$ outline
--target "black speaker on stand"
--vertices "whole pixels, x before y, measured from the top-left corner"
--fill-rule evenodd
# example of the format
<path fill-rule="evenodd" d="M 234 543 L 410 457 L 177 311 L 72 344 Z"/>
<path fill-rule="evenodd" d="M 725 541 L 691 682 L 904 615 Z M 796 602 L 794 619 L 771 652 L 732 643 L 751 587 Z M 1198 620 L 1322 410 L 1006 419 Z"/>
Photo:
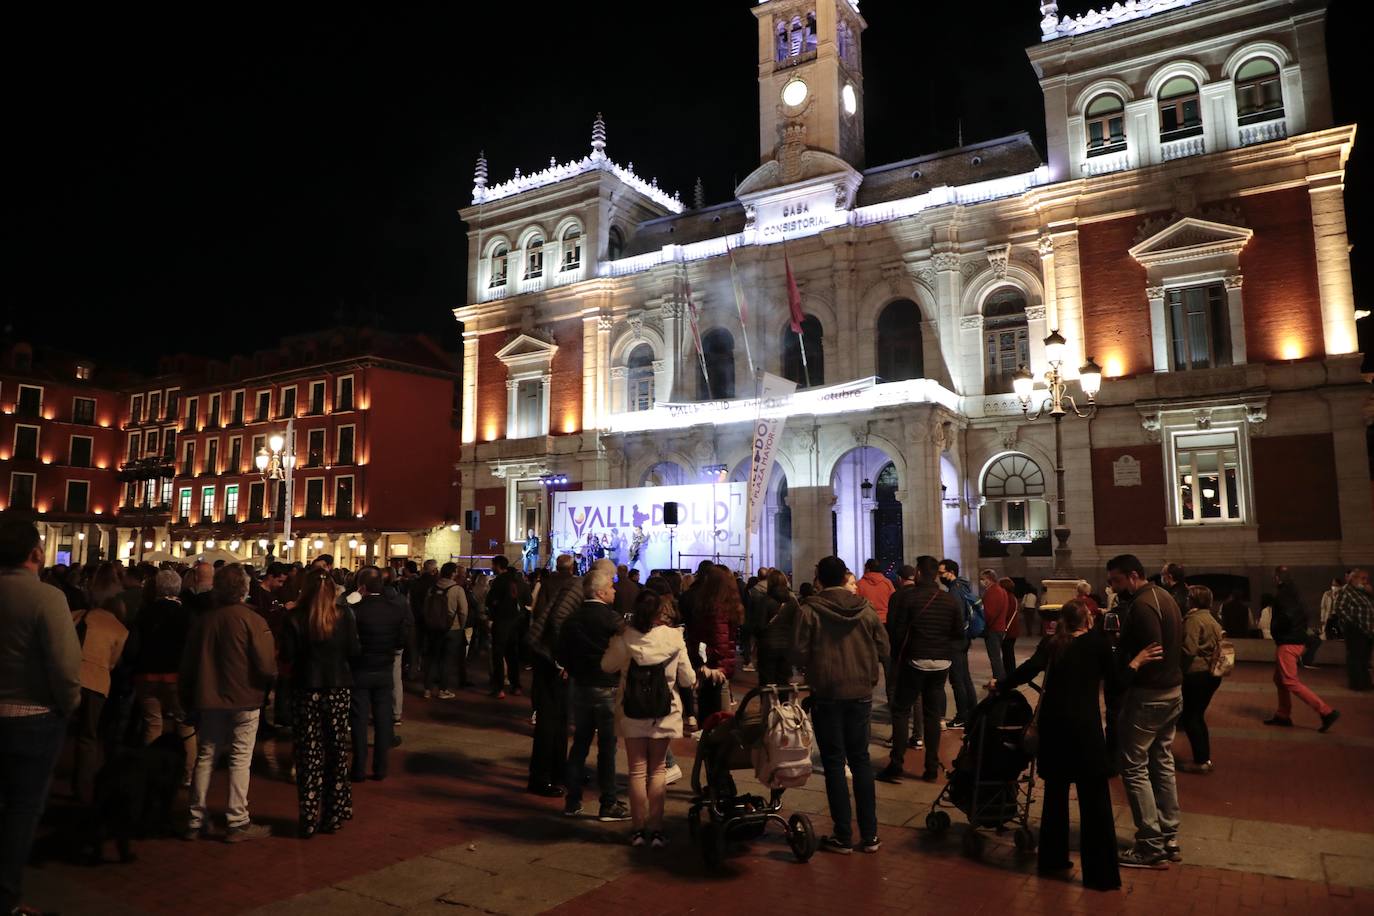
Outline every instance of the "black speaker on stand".
<path fill-rule="evenodd" d="M 480 514 L 478 510 L 466 510 L 464 514 L 465 522 L 465 527 L 468 532 L 474 532 L 480 529 Z"/>
<path fill-rule="evenodd" d="M 670 540 L 669 556 L 670 568 L 676 570 L 679 566 L 674 557 L 674 530 L 679 523 L 679 503 L 670 501 L 663 504 L 663 523 L 669 528 Z"/>

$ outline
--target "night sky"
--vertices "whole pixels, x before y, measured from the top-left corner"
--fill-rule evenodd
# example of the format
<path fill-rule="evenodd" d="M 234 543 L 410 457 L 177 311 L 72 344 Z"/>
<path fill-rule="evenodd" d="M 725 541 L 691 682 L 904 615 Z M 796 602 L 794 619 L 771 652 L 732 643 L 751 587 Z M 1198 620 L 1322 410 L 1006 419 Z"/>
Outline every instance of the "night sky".
<path fill-rule="evenodd" d="M 596 111 L 607 117 L 609 155 L 689 200 L 698 175 L 710 202 L 720 202 L 757 164 L 756 29 L 750 0 L 707 0 L 698 4 L 466 2 L 425 7 L 329 8 L 318 16 L 289 3 L 268 8 L 32 5 L 9 19 L 11 150 L 19 150 L 7 272 L 18 287 L 5 297 L 5 319 L 14 334 L 134 367 L 149 368 L 163 352 L 221 355 L 273 345 L 277 336 L 358 321 L 439 334 L 456 347 L 457 329 L 449 310 L 465 300 L 466 241 L 456 210 L 469 203 L 474 159 L 485 148 L 493 181 L 586 154 Z M 965 143 L 1029 130 L 1043 151 L 1043 114 L 1038 86 L 1023 50 L 1039 38 L 1037 0 L 947 3 L 863 0 L 867 147 L 870 166 L 955 146 L 961 120 Z M 1357 51 L 1365 43 L 1353 0 L 1334 0 L 1329 35 L 1337 120 L 1345 124 L 1363 116 Z M 1363 136 L 1349 165 L 1347 195 L 1352 243 L 1371 244 L 1369 143 Z M 1369 308 L 1371 276 L 1356 248 L 1356 296 Z M 1374 350 L 1374 318 L 1360 322 L 1365 353 Z M 1060 11 L 1075 14 L 1094 4 L 1065 1 Z"/>

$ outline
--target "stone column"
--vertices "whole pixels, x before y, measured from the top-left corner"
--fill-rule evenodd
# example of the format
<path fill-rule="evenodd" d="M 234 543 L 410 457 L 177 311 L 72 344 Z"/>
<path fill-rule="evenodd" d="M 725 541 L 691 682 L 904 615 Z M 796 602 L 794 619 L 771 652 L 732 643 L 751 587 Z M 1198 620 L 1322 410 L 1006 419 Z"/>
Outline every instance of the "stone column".
<path fill-rule="evenodd" d="M 1350 264 L 1349 245 L 1343 196 L 1343 182 L 1339 172 L 1308 177 L 1316 251 L 1324 346 L 1327 355 L 1351 353 L 1357 348 L 1354 314 L 1354 299 Z"/>
<path fill-rule="evenodd" d="M 629 408 L 626 388 L 628 377 L 628 368 L 624 366 L 613 366 L 610 370 L 610 395 L 609 399 L 610 413 L 615 414 L 622 413 Z"/>
<path fill-rule="evenodd" d="M 600 395 L 598 381 L 600 367 L 598 361 L 600 350 L 598 339 L 600 318 L 599 309 L 586 309 L 583 313 L 583 377 L 582 424 L 584 428 L 596 428 L 600 405 Z"/>
<path fill-rule="evenodd" d="M 549 435 L 558 420 L 551 415 L 552 407 L 551 391 L 552 383 L 552 375 L 549 371 L 541 374 L 541 435 Z"/>
<path fill-rule="evenodd" d="M 670 399 L 671 395 L 672 382 L 671 363 L 666 359 L 653 360 L 652 366 L 654 375 L 654 389 L 655 401 L 665 401 Z"/>
<path fill-rule="evenodd" d="M 509 439 L 517 436 L 519 430 L 518 411 L 518 381 L 509 377 L 506 382 L 507 394 L 507 412 L 505 436 Z"/>
<path fill-rule="evenodd" d="M 983 370 L 984 363 L 983 328 L 984 320 L 982 315 L 968 315 L 959 318 L 959 344 L 960 364 L 958 368 L 958 376 L 961 383 L 956 390 L 964 395 L 972 397 L 989 394 L 986 390 L 986 374 Z"/>
<path fill-rule="evenodd" d="M 924 420 L 916 420 L 905 425 L 905 459 L 908 479 L 900 482 L 906 494 L 902 500 L 905 553 L 912 557 L 924 554 L 940 557 L 945 556 L 941 494 L 940 454 L 944 445 L 946 432 L 938 414 L 928 414 Z"/>
<path fill-rule="evenodd" d="M 479 338 L 475 332 L 463 331 L 463 366 L 461 420 L 461 442 L 466 443 L 475 442 L 477 437 L 476 423 L 477 399 L 477 386 L 479 366 Z"/>
<path fill-rule="evenodd" d="M 1199 101 L 1203 122 L 1205 152 L 1210 153 L 1239 148 L 1239 132 L 1234 83 L 1227 81 L 1208 84 L 1200 87 Z"/>
<path fill-rule="evenodd" d="M 1224 284 L 1226 289 L 1228 312 L 1228 325 L 1230 340 L 1232 365 L 1241 366 L 1247 362 L 1247 351 L 1242 299 L 1243 275 L 1236 273 L 1224 277 Z"/>
<path fill-rule="evenodd" d="M 835 495 L 832 486 L 789 487 L 786 501 L 792 512 L 793 583 L 810 581 L 814 574 L 815 566 L 820 559 L 831 554 L 833 549 L 831 538 L 832 527 L 831 512 L 835 503 Z"/>
<path fill-rule="evenodd" d="M 1359 390 L 1327 388 L 1323 393 L 1330 403 L 1340 516 L 1340 563 L 1345 566 L 1374 564 L 1374 516 L 1369 512 L 1371 489 L 1365 428 L 1359 420 L 1366 398 Z"/>
<path fill-rule="evenodd" d="M 1153 372 L 1170 372 L 1171 364 L 1169 357 L 1169 338 L 1165 303 L 1166 291 L 1163 286 L 1147 286 L 1146 291 L 1150 313 L 1150 327 L 1152 346 Z M 1138 367 L 1126 367 L 1127 371 L 1138 371 Z"/>
<path fill-rule="evenodd" d="M 1125 103 L 1125 123 L 1128 148 L 1128 163 L 1130 168 L 1138 168 L 1158 163 L 1160 159 L 1158 116 L 1154 96 Z"/>
<path fill-rule="evenodd" d="M 963 282 L 958 255 L 950 251 L 934 255 L 933 262 L 936 271 L 935 284 L 941 350 L 944 364 L 951 367 L 959 365 L 960 349 L 958 316 L 961 303 Z M 960 379 L 964 386 L 968 386 L 968 380 Z M 960 389 L 958 393 L 966 393 L 965 389 Z"/>
<path fill-rule="evenodd" d="M 661 308 L 665 349 L 663 360 L 669 368 L 667 375 L 667 391 L 664 392 L 662 385 L 656 388 L 656 394 L 666 400 L 683 400 L 683 379 L 687 374 L 683 372 L 681 356 L 681 325 L 683 305 L 671 299 L 663 302 Z M 656 366 L 656 379 L 661 379 Z"/>
<path fill-rule="evenodd" d="M 613 320 L 608 312 L 603 311 L 598 318 L 596 344 L 596 365 L 597 369 L 595 378 L 596 410 L 590 417 L 585 414 L 582 419 L 582 428 L 587 429 L 600 429 L 610 412 L 609 403 L 609 391 L 610 343 Z"/>

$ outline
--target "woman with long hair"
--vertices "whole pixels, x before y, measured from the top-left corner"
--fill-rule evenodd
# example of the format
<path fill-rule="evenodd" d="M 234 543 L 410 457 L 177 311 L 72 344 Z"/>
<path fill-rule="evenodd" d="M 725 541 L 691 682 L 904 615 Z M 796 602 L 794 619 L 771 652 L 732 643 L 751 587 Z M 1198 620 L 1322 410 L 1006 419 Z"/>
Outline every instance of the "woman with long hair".
<path fill-rule="evenodd" d="M 633 825 L 631 844 L 639 848 L 647 843 L 657 850 L 668 845 L 662 829 L 666 783 L 666 757 L 671 739 L 683 736 L 683 708 L 676 687 L 689 689 L 696 682 L 681 631 L 670 623 L 671 599 L 645 587 L 637 597 L 628 626 L 611 640 L 601 660 L 602 671 L 620 674 L 619 700 L 615 709 L 617 733 L 624 739 L 628 761 L 630 806 Z M 636 675 L 657 676 L 642 669 L 662 667 L 665 684 L 666 714 L 645 718 L 646 710 L 635 708 L 626 688 L 632 664 L 636 669 Z"/>
<path fill-rule="evenodd" d="M 793 669 L 790 657 L 792 625 L 799 610 L 798 601 L 791 591 L 788 578 L 781 570 L 771 568 L 766 577 L 766 591 L 763 603 L 763 628 L 758 640 L 758 669 L 760 685 L 783 684 L 790 682 Z"/>
<path fill-rule="evenodd" d="M 744 610 L 738 586 L 732 573 L 724 566 L 710 565 L 699 587 L 703 594 L 688 619 L 688 637 L 691 642 L 705 644 L 706 652 L 698 677 L 702 688 L 699 693 L 697 715 L 703 725 L 708 716 L 725 708 L 724 695 L 735 669 L 737 634 L 744 617 Z"/>
<path fill-rule="evenodd" d="M 1086 603 L 1074 598 L 1063 606 L 1055 635 L 1043 638 L 1032 657 L 1004 679 L 989 685 L 995 693 L 1011 690 L 1045 673 L 1037 718 L 1039 733 L 1038 767 L 1045 784 L 1038 866 L 1042 874 L 1063 876 L 1070 872 L 1068 803 L 1070 783 L 1076 786 L 1079 803 L 1083 886 L 1107 891 L 1120 887 L 1116 837 L 1108 781 L 1109 765 L 1099 706 L 1102 685 L 1117 676 L 1111 645 L 1103 630 L 1091 627 L 1091 612 Z M 1140 652 L 1130 663 L 1131 670 L 1162 657 L 1162 648 L 1156 643 Z"/>
<path fill-rule="evenodd" d="M 298 792 L 300 836 L 308 840 L 317 832 L 334 833 L 352 816 L 349 753 L 352 674 L 349 660 L 362 654 L 353 613 L 338 606 L 338 589 L 327 570 L 314 568 L 306 571 L 301 592 L 283 628 L 283 656 L 291 665 L 293 694 L 294 752 Z"/>

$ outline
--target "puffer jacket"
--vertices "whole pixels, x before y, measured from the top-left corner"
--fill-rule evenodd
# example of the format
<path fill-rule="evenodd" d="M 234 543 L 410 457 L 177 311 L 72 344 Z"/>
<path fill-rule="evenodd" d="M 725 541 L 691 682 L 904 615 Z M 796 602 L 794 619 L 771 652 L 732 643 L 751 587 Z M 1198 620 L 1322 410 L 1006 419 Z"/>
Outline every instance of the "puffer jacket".
<path fill-rule="evenodd" d="M 935 586 L 922 584 L 898 591 L 891 602 L 887 624 L 890 637 L 893 663 L 904 664 L 916 659 L 952 659 L 956 645 L 963 646 L 964 626 L 962 608 L 958 600 Z"/>
<path fill-rule="evenodd" d="M 887 634 L 875 611 L 867 600 L 840 587 L 825 588 L 804 601 L 797 614 L 793 642 L 798 666 L 804 670 L 807 684 L 811 687 L 813 696 L 819 699 L 849 700 L 871 698 L 883 662 L 890 650 Z"/>
<path fill-rule="evenodd" d="M 640 666 L 658 665 L 668 661 L 664 671 L 669 687 L 690 688 L 696 684 L 696 677 L 687 653 L 681 630 L 674 626 L 660 625 L 651 629 L 649 633 L 641 633 L 632 626 L 612 638 L 601 660 L 601 669 L 607 673 L 618 673 L 620 690 L 615 710 L 617 735 L 626 738 L 674 738 L 683 736 L 682 704 L 678 690 L 670 689 L 671 707 L 668 715 L 658 719 L 635 719 L 624 716 L 623 701 L 626 678 L 631 659 Z"/>
<path fill-rule="evenodd" d="M 728 615 L 712 607 L 704 600 L 698 600 L 694 611 L 688 620 L 687 631 L 690 644 L 706 644 L 706 653 L 702 663 L 707 667 L 722 670 L 728 680 L 733 676 L 736 663 L 736 647 L 738 627 L 730 621 Z"/>

